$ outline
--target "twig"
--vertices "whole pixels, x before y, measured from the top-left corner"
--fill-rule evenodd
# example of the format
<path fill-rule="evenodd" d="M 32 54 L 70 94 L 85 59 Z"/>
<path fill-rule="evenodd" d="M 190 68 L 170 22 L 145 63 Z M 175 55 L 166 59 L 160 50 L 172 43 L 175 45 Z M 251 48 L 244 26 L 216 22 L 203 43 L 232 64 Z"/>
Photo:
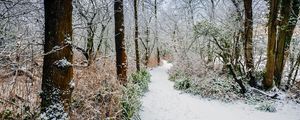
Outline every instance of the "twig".
<path fill-rule="evenodd" d="M 22 107 L 13 102 L 9 101 L 11 100 L 7 100 L 5 99 L 0 97 L 1 102 L 5 102 L 15 106 L 18 108 L 19 108 L 23 111 L 25 111 L 25 113 L 31 116 L 33 116 L 35 115 L 28 110 L 26 110 Z"/>
<path fill-rule="evenodd" d="M 34 76 L 34 74 L 29 71 L 22 69 L 17 69 L 12 72 L 2 75 L 0 75 L 0 78 L 5 79 L 3 78 L 8 78 L 14 75 L 17 76 L 23 75 L 23 74 L 29 78 L 34 81 L 37 81 L 38 79 L 38 77 Z"/>

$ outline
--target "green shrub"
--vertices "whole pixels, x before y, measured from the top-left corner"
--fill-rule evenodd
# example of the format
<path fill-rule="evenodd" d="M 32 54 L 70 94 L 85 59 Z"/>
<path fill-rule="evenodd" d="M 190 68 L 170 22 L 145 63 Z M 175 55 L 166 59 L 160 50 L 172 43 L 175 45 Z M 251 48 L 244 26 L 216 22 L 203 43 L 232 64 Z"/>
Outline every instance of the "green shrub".
<path fill-rule="evenodd" d="M 202 78 L 198 77 L 196 77 L 190 78 L 193 77 L 186 74 L 185 74 L 179 70 L 173 72 L 170 77 L 169 80 L 174 81 L 174 88 L 179 90 L 183 90 L 184 92 L 189 93 L 196 95 L 200 95 L 202 97 L 210 99 L 217 99 L 221 100 L 225 102 L 229 102 L 239 98 L 239 96 L 238 89 L 234 89 L 239 87 L 234 81 L 230 80 L 225 76 L 207 76 Z"/>
<path fill-rule="evenodd" d="M 3 111 L 0 113 L 0 118 L 4 120 L 13 120 L 14 118 L 13 119 L 13 114 L 11 110 L 7 109 Z"/>
<path fill-rule="evenodd" d="M 133 83 L 134 84 L 136 84 L 141 88 L 142 92 L 140 93 L 146 92 L 144 91 L 148 90 L 148 83 L 150 82 L 150 78 L 151 76 L 148 71 L 144 70 L 141 70 L 141 71 L 134 73 L 131 75 L 131 79 Z"/>
<path fill-rule="evenodd" d="M 175 80 L 174 88 L 180 90 L 186 90 L 190 88 L 191 87 L 191 83 L 190 79 L 186 78 L 182 78 L 184 79 Z"/>
<path fill-rule="evenodd" d="M 171 74 L 169 78 L 170 81 L 175 81 L 179 79 L 184 77 L 184 75 L 182 71 L 175 71 L 175 73 Z"/>
<path fill-rule="evenodd" d="M 141 105 L 140 98 L 140 91 L 141 91 L 139 86 L 135 84 L 127 84 L 123 91 L 123 93 L 124 91 L 121 103 L 122 107 L 122 118 L 128 120 L 135 116 L 135 114 L 139 109 Z"/>
<path fill-rule="evenodd" d="M 130 77 L 128 82 L 126 86 L 123 90 L 123 95 L 121 103 L 122 107 L 122 118 L 126 120 L 129 120 L 133 118 L 138 119 L 139 117 L 137 113 L 139 110 L 141 106 L 141 102 L 140 100 L 145 91 L 149 90 L 148 89 L 148 84 L 150 81 L 150 77 L 151 77 L 148 71 L 144 70 L 142 70 L 139 72 L 133 73 Z"/>
<path fill-rule="evenodd" d="M 268 103 L 263 103 L 257 107 L 255 108 L 258 110 L 259 110 L 267 112 L 276 112 L 277 111 L 275 106 L 274 108 L 274 105 L 271 103 L 267 102 Z"/>

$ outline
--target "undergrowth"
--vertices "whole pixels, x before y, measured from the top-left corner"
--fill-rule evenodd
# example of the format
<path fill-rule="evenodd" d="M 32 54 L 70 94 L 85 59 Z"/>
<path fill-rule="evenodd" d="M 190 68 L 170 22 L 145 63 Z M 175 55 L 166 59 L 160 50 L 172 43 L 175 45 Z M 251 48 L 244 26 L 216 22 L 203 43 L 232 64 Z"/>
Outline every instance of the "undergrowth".
<path fill-rule="evenodd" d="M 136 94 L 140 96 L 147 87 L 145 80 L 150 78 L 149 73 L 145 70 L 139 73 L 133 73 L 131 79 L 126 90 L 121 86 L 115 76 L 116 72 L 114 62 L 109 58 L 104 58 L 88 67 L 80 64 L 82 60 L 81 54 L 75 52 L 74 64 L 78 64 L 78 66 L 74 67 L 74 75 L 75 87 L 72 94 L 71 106 L 72 113 L 70 116 L 70 120 L 114 120 L 129 119 L 136 113 L 139 99 Z M 13 86 L 10 81 L 13 76 L 5 79 L 0 79 L 1 83 L 0 84 L 0 120 L 37 120 L 40 113 L 40 99 L 39 94 L 41 90 L 41 79 L 35 81 L 28 82 L 26 76 L 20 76 L 16 77 L 16 82 Z M 42 66 L 34 68 L 36 77 L 41 78 L 42 74 L 37 71 L 42 71 Z M 133 69 L 129 67 L 128 71 L 129 75 Z M 43 63 L 39 63 L 40 66 Z M 135 101 L 129 101 L 131 100 L 137 100 Z"/>
<path fill-rule="evenodd" d="M 219 100 L 225 102 L 230 102 L 239 101 L 249 105 L 253 105 L 256 110 L 267 112 L 277 112 L 277 104 L 282 104 L 282 97 L 276 98 L 272 98 L 275 92 L 273 91 L 269 91 L 261 93 L 258 89 L 257 92 L 247 84 L 247 81 L 242 81 L 248 90 L 246 94 L 241 94 L 239 91 L 240 88 L 236 82 L 229 75 L 225 74 L 220 71 L 216 71 L 210 70 L 195 72 L 198 70 L 192 69 L 185 69 L 181 67 L 176 67 L 171 69 L 170 74 L 169 80 L 174 82 L 174 88 L 188 93 L 201 96 L 203 98 L 211 100 Z M 263 79 L 262 78 L 262 72 L 257 72 L 255 77 L 259 80 Z M 192 70 L 193 74 L 189 74 Z M 276 92 L 277 95 L 281 92 Z M 294 94 L 296 92 L 290 91 Z M 296 96 L 298 95 L 293 95 Z"/>
<path fill-rule="evenodd" d="M 199 95 L 204 98 L 215 99 L 217 99 L 225 102 L 229 102 L 235 100 L 239 97 L 238 90 L 235 89 L 239 87 L 235 84 L 235 83 L 227 79 L 226 80 L 226 76 L 223 76 L 219 78 L 215 76 L 205 77 L 200 78 L 198 77 L 193 77 L 186 75 L 183 72 L 177 71 L 171 75 L 169 79 L 175 82 L 174 87 L 175 89 L 182 90 L 182 91 L 196 95 Z"/>
<path fill-rule="evenodd" d="M 141 106 L 141 102 L 140 100 L 142 96 L 148 89 L 148 84 L 150 81 L 150 76 L 149 72 L 145 70 L 141 70 L 141 71 L 134 73 L 130 76 L 129 80 L 126 86 L 123 90 L 123 95 L 121 103 L 122 107 L 122 119 L 128 120 L 133 119 L 140 119 L 138 113 L 139 110 Z"/>
<path fill-rule="evenodd" d="M 180 78 L 182 79 L 173 80 L 175 81 L 174 88 L 180 90 L 186 90 L 190 88 L 191 86 L 191 81 L 187 78 Z"/>
<path fill-rule="evenodd" d="M 277 110 L 275 106 L 274 107 L 274 103 L 270 102 L 265 102 L 261 103 L 258 107 L 255 108 L 258 110 L 268 112 L 276 112 Z"/>

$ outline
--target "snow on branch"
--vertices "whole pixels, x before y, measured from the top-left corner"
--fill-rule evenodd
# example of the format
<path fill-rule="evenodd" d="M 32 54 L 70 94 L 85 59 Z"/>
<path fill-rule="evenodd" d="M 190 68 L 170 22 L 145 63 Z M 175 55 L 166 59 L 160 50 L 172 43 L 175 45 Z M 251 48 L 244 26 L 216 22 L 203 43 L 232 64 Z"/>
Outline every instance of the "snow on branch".
<path fill-rule="evenodd" d="M 57 46 L 54 46 L 51 51 L 50 51 L 41 55 L 45 56 L 56 52 L 57 52 L 63 49 L 68 46 L 70 45 L 68 44 L 66 45 L 61 47 Z"/>

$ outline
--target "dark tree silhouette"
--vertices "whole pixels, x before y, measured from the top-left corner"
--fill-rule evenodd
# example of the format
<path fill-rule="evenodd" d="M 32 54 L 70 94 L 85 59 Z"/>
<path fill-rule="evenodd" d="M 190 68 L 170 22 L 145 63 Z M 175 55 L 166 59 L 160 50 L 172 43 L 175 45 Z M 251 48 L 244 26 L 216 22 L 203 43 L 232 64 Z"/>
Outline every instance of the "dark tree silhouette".
<path fill-rule="evenodd" d="M 254 70 L 253 53 L 253 43 L 252 39 L 253 35 L 253 19 L 252 4 L 252 0 L 244 0 L 245 15 L 244 32 L 244 40 L 245 38 L 244 47 L 245 61 L 247 72 L 247 77 L 251 80 L 249 81 L 250 85 L 250 86 L 255 87 L 257 86 L 257 84 L 255 80 L 255 78 L 253 74 Z"/>
<path fill-rule="evenodd" d="M 73 72 L 72 61 L 73 57 L 72 48 L 70 43 L 72 38 L 72 0 L 44 0 L 45 14 L 45 32 L 44 55 L 43 67 L 42 86 L 43 91 L 41 95 L 42 100 L 41 107 L 42 116 L 46 116 L 48 118 L 52 116 L 50 119 L 62 119 L 66 117 L 70 110 L 69 106 L 70 106 L 72 90 L 74 86 L 72 86 Z"/>
<path fill-rule="evenodd" d="M 277 43 L 277 47 L 275 61 L 274 79 L 277 86 L 278 87 L 280 87 L 281 83 L 282 75 L 286 60 L 289 54 L 290 42 L 292 38 L 293 32 L 295 28 L 296 24 L 298 20 L 299 12 L 299 6 L 300 4 L 298 0 L 285 0 L 281 2 L 281 12 L 280 10 L 281 16 L 280 14 L 282 21 L 281 19 L 281 23 L 279 26 L 279 33 Z"/>
<path fill-rule="evenodd" d="M 114 8 L 115 26 L 115 40 L 116 58 L 117 76 L 118 80 L 124 85 L 127 81 L 127 60 L 125 44 L 124 33 L 124 22 L 123 5 L 123 0 L 115 0 L 114 3 Z"/>
<path fill-rule="evenodd" d="M 277 31 L 276 27 L 277 27 L 276 23 L 277 17 L 279 12 L 280 0 L 270 0 L 269 14 L 268 27 L 268 40 L 267 53 L 267 57 L 266 70 L 265 77 L 263 81 L 263 85 L 265 89 L 270 89 L 273 85 L 274 74 L 275 62 L 275 57 L 276 41 Z"/>
<path fill-rule="evenodd" d="M 134 0 L 134 12 L 135 28 L 135 36 L 134 40 L 135 44 L 136 60 L 136 67 L 137 71 L 140 71 L 140 60 L 139 49 L 139 45 L 138 41 L 139 37 L 138 24 L 138 0 Z"/>

